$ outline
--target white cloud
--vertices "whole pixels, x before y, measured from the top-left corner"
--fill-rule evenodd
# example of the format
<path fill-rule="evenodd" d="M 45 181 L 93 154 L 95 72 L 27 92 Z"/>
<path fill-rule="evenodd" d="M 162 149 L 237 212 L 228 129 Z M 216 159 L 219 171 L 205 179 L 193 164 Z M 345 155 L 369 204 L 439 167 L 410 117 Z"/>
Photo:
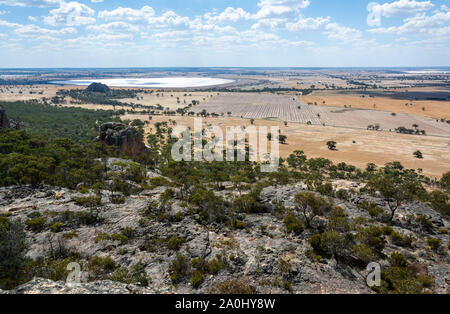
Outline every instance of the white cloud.
<path fill-rule="evenodd" d="M 45 28 L 42 28 L 36 25 L 32 24 L 28 25 L 21 25 L 16 28 L 13 32 L 19 36 L 28 37 L 40 35 L 62 35 L 73 34 L 77 33 L 77 30 L 73 28 L 63 28 L 58 30 L 54 30 Z"/>
<path fill-rule="evenodd" d="M 112 22 L 110 23 L 98 25 L 93 25 L 87 26 L 87 30 L 94 31 L 102 33 L 135 33 L 139 31 L 139 28 L 130 24 L 123 22 Z"/>
<path fill-rule="evenodd" d="M 61 0 L 2 0 L 4 1 L 0 1 L 0 5 L 1 4 L 12 6 L 27 7 L 33 6 L 42 7 L 56 6 L 60 4 Z"/>
<path fill-rule="evenodd" d="M 423 13 L 410 18 L 405 19 L 403 25 L 398 26 L 394 26 L 386 28 L 378 28 L 369 30 L 369 32 L 377 34 L 387 34 L 391 33 L 396 34 L 408 34 L 406 33 L 417 34 L 440 35 L 447 34 L 449 26 L 444 25 L 450 21 L 450 12 L 443 12 L 437 11 L 436 13 L 430 16 Z"/>
<path fill-rule="evenodd" d="M 286 24 L 286 28 L 292 32 L 308 30 L 316 30 L 324 26 L 330 22 L 331 18 L 329 17 L 320 17 L 314 18 L 308 17 L 310 18 L 300 18 L 298 21 L 289 23 Z"/>
<path fill-rule="evenodd" d="M 60 25 L 75 26 L 85 25 L 95 23 L 96 19 L 94 17 L 95 11 L 87 6 L 83 4 L 76 2 L 68 2 L 70 3 L 61 2 L 59 9 L 54 9 L 50 11 L 51 15 L 44 18 L 44 22 L 49 25 L 56 26 Z"/>
<path fill-rule="evenodd" d="M 299 11 L 299 10 L 307 7 L 311 4 L 309 0 L 260 0 L 258 4 L 260 10 L 255 14 L 255 18 L 259 19 L 262 18 L 267 18 L 277 16 L 295 16 Z"/>
<path fill-rule="evenodd" d="M 153 8 L 149 6 L 145 6 L 138 10 L 129 8 L 118 7 L 117 9 L 110 11 L 106 11 L 106 10 L 99 12 L 99 18 L 107 20 L 123 21 L 134 22 L 138 22 L 147 21 L 152 18 L 156 14 Z"/>
<path fill-rule="evenodd" d="M 362 32 L 359 30 L 353 28 L 342 26 L 336 23 L 331 23 L 325 26 L 325 33 L 328 37 L 329 39 L 338 41 L 347 42 L 358 41 L 362 40 Z"/>
<path fill-rule="evenodd" d="M 252 18 L 252 15 L 241 8 L 237 8 L 227 7 L 221 14 L 217 15 L 213 15 L 213 14 L 209 12 L 204 15 L 205 19 L 209 22 L 223 23 L 228 22 L 236 22 L 240 20 L 247 20 Z"/>
<path fill-rule="evenodd" d="M 394 2 L 381 4 L 375 3 L 371 3 L 369 11 L 374 12 L 380 12 L 382 16 L 389 18 L 393 17 L 410 16 L 414 15 L 421 12 L 426 11 L 434 7 L 434 4 L 431 3 L 431 1 L 399 0 Z"/>

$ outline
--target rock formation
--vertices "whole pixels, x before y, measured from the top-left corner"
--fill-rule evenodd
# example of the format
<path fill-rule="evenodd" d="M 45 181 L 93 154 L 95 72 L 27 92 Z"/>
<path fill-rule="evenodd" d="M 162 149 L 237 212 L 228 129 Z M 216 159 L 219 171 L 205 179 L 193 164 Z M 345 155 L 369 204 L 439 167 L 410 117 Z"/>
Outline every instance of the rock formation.
<path fill-rule="evenodd" d="M 136 156 L 145 151 L 146 149 L 145 145 L 143 141 L 143 135 L 137 131 L 135 127 L 128 127 L 123 124 L 119 123 L 105 123 L 100 128 L 100 135 L 97 140 L 107 145 L 112 146 L 116 146 L 122 154 L 132 157 Z"/>
<path fill-rule="evenodd" d="M 0 106 L 0 129 L 3 128 L 8 128 L 10 127 L 10 123 L 8 118 L 6 114 L 6 112 L 3 107 Z"/>
<path fill-rule="evenodd" d="M 107 93 L 110 92 L 110 89 L 107 85 L 99 83 L 92 83 L 91 86 L 90 84 L 86 90 L 86 91 L 91 92 L 103 93 Z"/>
<path fill-rule="evenodd" d="M 37 278 L 11 291 L 0 291 L 0 294 L 4 293 L 7 294 L 148 294 L 153 293 L 151 289 L 129 284 L 114 282 L 108 280 L 91 282 L 89 283 L 71 284 L 60 281 L 56 282 L 48 279 Z"/>
<path fill-rule="evenodd" d="M 282 217 L 277 217 L 270 214 L 246 214 L 245 219 L 246 229 L 231 231 L 227 228 L 216 224 L 206 226 L 200 223 L 200 217 L 190 212 L 181 199 L 173 199 L 173 205 L 165 214 L 166 220 L 149 219 L 157 216 L 159 209 L 150 205 L 169 188 L 161 187 L 141 192 L 137 197 L 127 197 L 123 204 L 112 204 L 109 192 L 103 191 L 101 195 L 102 207 L 96 225 L 74 220 L 65 221 L 62 232 L 55 234 L 48 228 L 69 213 L 83 212 L 87 209 L 73 200 L 87 195 L 63 188 L 22 186 L 0 188 L 0 212 L 9 212 L 10 220 L 28 221 L 31 213 L 38 213 L 47 220 L 46 227 L 41 230 L 27 230 L 27 240 L 30 245 L 27 252 L 27 257 L 35 260 L 47 256 L 51 239 L 53 247 L 58 247 L 60 242 L 69 251 L 88 258 L 95 256 L 107 256 L 116 261 L 117 266 L 131 270 L 138 263 L 143 264 L 150 283 L 147 288 L 110 281 L 108 276 L 89 283 L 72 286 L 62 281 L 54 281 L 38 278 L 11 291 L 0 291 L 0 293 L 70 293 L 149 293 L 154 294 L 177 293 L 206 293 L 217 284 L 235 278 L 241 278 L 249 285 L 255 288 L 257 293 L 266 294 L 287 293 L 286 289 L 279 285 L 272 284 L 276 278 L 288 278 L 292 287 L 292 293 L 298 294 L 313 293 L 332 293 L 345 294 L 374 293 L 366 285 L 367 270 L 354 264 L 347 264 L 330 257 L 325 257 L 319 262 L 308 257 L 308 253 L 312 248 L 308 240 L 312 233 L 308 231 L 298 236 L 287 235 Z M 442 229 L 450 229 L 450 222 L 428 206 L 418 203 L 410 203 L 399 207 L 394 228 L 397 233 L 413 236 L 415 240 L 412 248 L 400 247 L 389 240 L 382 252 L 389 257 L 394 251 L 414 256 L 415 264 L 434 279 L 429 291 L 440 294 L 448 294 L 450 290 L 448 279 L 449 261 L 447 256 L 428 250 L 427 239 L 432 236 L 441 240 L 443 248 L 448 246 L 448 235 L 438 233 Z M 170 274 L 170 268 L 178 253 L 190 261 L 197 257 L 209 261 L 218 256 L 227 256 L 227 267 L 214 275 L 208 276 L 198 289 L 193 288 L 188 277 L 174 287 Z M 295 194 L 304 189 L 301 184 L 265 188 L 261 194 L 261 202 L 269 207 L 273 200 L 281 200 L 285 207 L 293 211 Z M 383 204 L 384 200 L 362 195 L 347 201 L 333 199 L 335 205 L 341 207 L 351 222 L 363 218 L 370 219 L 368 212 L 355 204 L 367 201 Z M 407 215 L 424 215 L 430 217 L 433 226 L 428 231 L 408 222 Z M 134 230 L 135 235 L 122 243 L 117 239 L 107 237 L 99 241 L 98 235 L 120 234 L 126 228 Z M 176 235 L 185 240 L 177 250 L 167 249 L 167 240 Z M 288 276 L 280 267 L 280 257 L 289 262 L 290 268 Z M 149 208 L 149 213 L 143 214 L 143 208 Z M 84 265 L 81 271 L 91 273 Z M 75 233 L 74 237 L 62 236 Z M 384 268 L 386 262 L 379 261 Z"/>

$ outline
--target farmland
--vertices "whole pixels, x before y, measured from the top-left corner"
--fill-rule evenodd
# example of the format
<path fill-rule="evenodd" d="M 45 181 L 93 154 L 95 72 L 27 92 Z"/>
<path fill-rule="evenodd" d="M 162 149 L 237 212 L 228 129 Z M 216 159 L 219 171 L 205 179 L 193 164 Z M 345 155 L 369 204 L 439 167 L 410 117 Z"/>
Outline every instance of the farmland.
<path fill-rule="evenodd" d="M 450 136 L 450 124 L 430 118 L 402 113 L 399 114 L 387 111 L 314 105 L 309 105 L 299 101 L 295 94 L 289 94 L 281 95 L 266 93 L 222 93 L 216 96 L 208 102 L 195 107 L 193 111 L 200 114 L 204 109 L 210 113 L 250 119 L 264 119 L 277 120 L 294 123 L 331 126 L 348 128 L 363 129 L 367 130 L 368 126 L 373 125 L 379 125 L 378 130 L 383 131 L 394 132 L 398 128 L 402 126 L 408 128 L 416 125 L 430 135 L 443 136 Z"/>

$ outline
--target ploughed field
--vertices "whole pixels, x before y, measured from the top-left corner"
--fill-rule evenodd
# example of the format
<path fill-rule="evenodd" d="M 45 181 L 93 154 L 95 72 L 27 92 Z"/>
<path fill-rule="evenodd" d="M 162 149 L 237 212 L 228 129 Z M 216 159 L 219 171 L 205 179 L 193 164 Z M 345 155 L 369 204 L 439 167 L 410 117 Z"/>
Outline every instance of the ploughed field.
<path fill-rule="evenodd" d="M 215 113 L 221 115 L 245 118 L 250 119 L 271 119 L 294 123 L 331 126 L 360 129 L 366 129 L 371 125 L 379 125 L 381 131 L 388 131 L 395 132 L 395 129 L 401 127 L 412 129 L 414 125 L 419 125 L 418 129 L 426 131 L 426 134 L 430 135 L 450 137 L 450 124 L 430 118 L 402 113 L 393 113 L 388 111 L 384 111 L 356 108 L 348 108 L 325 106 L 309 105 L 299 101 L 296 95 L 282 95 L 267 93 L 221 93 L 208 101 L 200 105 L 195 107 L 192 111 L 199 113 L 205 110 L 209 113 Z"/>

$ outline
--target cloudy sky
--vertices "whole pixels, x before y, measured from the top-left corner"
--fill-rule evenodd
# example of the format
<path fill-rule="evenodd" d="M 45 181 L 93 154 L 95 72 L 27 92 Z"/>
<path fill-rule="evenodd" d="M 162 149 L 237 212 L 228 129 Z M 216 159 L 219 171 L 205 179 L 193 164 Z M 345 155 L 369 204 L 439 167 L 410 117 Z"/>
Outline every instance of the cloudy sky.
<path fill-rule="evenodd" d="M 450 0 L 401 0 L 389 2 L 375 2 L 363 0 L 128 0 L 85 0 L 73 1 L 51 0 L 0 0 L 0 67 L 101 67 L 162 66 L 334 66 L 450 66 Z"/>

